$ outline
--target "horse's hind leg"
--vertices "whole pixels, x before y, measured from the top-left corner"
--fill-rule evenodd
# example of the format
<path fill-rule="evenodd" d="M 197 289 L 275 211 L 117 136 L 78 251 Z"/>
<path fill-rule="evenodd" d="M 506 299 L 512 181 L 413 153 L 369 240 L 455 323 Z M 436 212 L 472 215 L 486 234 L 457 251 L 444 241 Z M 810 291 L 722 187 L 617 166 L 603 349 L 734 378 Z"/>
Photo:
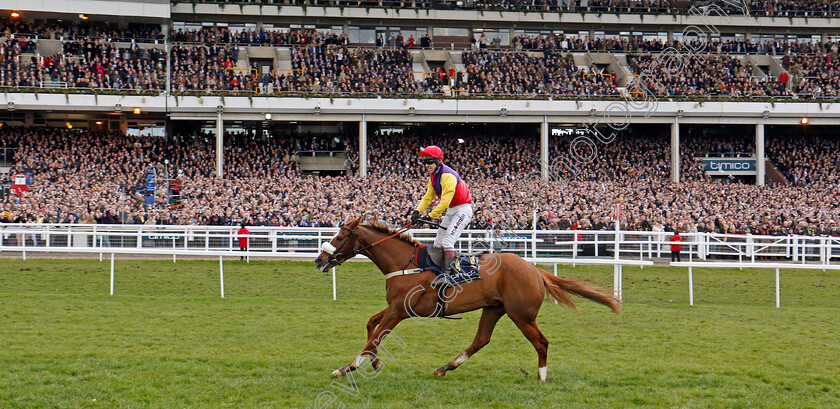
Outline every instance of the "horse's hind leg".
<path fill-rule="evenodd" d="M 533 320 L 523 320 L 523 319 L 511 316 L 511 318 L 527 339 L 532 343 L 538 354 L 538 364 L 539 366 L 538 379 L 545 383 L 547 374 L 547 353 L 549 342 L 539 329 L 535 321 Z"/>
<path fill-rule="evenodd" d="M 479 322 L 479 327 L 473 342 L 467 349 L 446 364 L 436 369 L 433 373 L 438 376 L 444 376 L 447 371 L 454 370 L 483 347 L 489 343 L 491 336 L 498 321 L 505 313 L 504 307 L 485 307 Z"/>

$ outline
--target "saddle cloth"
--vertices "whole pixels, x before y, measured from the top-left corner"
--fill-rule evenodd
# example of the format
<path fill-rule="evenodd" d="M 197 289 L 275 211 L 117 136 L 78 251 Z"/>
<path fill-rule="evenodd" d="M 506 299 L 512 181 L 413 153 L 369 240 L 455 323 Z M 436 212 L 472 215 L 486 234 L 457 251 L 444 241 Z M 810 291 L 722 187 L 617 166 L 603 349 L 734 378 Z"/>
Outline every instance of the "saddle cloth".
<path fill-rule="evenodd" d="M 481 279 L 478 273 L 480 262 L 479 258 L 475 255 L 458 255 L 456 264 L 450 277 L 453 284 L 458 284 L 475 280 Z M 439 264 L 443 261 L 441 251 L 433 247 L 419 246 L 416 261 L 420 267 L 426 270 L 433 271 L 437 277 L 442 274 L 442 269 Z"/>

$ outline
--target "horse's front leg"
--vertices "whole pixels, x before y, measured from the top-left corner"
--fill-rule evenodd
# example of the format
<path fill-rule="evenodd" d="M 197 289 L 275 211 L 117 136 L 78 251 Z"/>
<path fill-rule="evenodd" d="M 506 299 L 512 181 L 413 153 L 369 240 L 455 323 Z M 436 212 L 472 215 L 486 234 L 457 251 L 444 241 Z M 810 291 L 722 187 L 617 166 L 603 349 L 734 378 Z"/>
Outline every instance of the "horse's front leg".
<path fill-rule="evenodd" d="M 381 322 L 383 317 L 385 313 L 388 308 L 387 307 L 370 318 L 366 325 L 367 337 L 368 341 L 370 341 L 372 335 L 377 325 Z"/>
<path fill-rule="evenodd" d="M 381 311 L 370 318 L 366 326 L 367 332 L 367 341 L 371 343 L 373 333 L 376 328 L 380 323 L 385 313 L 388 308 L 387 307 Z M 374 369 L 378 369 L 381 363 L 379 359 L 376 355 L 378 350 L 374 347 L 373 353 L 375 357 L 372 360 L 372 364 Z"/>
<path fill-rule="evenodd" d="M 371 333 L 362 351 L 347 365 L 332 372 L 333 376 L 342 376 L 349 372 L 356 370 L 363 363 L 365 359 L 371 358 L 375 370 L 379 368 L 381 362 L 377 354 L 378 348 L 382 343 L 391 333 L 394 327 L 400 322 L 406 318 L 406 315 L 398 311 L 395 307 L 390 306 L 370 319 L 369 324 L 370 329 L 370 324 L 377 316 L 381 314 L 378 327 Z M 394 336 L 399 346 L 403 348 L 406 346 L 399 337 Z M 390 355 L 391 352 L 385 352 Z"/>

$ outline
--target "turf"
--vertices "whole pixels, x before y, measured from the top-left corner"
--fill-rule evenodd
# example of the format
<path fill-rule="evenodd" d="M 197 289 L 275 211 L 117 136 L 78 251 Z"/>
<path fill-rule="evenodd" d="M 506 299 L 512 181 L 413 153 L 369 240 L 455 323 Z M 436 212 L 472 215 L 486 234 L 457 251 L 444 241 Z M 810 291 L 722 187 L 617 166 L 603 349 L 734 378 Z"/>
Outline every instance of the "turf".
<path fill-rule="evenodd" d="M 688 306 L 687 270 L 663 267 L 625 270 L 623 315 L 614 316 L 605 307 L 581 300 L 577 312 L 546 302 L 537 323 L 550 341 L 547 384 L 536 381 L 536 352 L 508 319 L 501 320 L 491 343 L 457 370 L 437 379 L 430 372 L 462 351 L 472 340 L 480 314 L 466 313 L 461 321 L 404 322 L 395 329 L 405 348 L 393 341 L 389 349 L 393 356 L 375 377 L 354 376 L 356 391 L 348 378 L 333 379 L 329 372 L 349 362 L 363 345 L 367 318 L 384 307 L 384 286 L 380 275 L 370 264 L 348 263 L 338 268 L 338 301 L 332 301 L 331 276 L 317 272 L 311 263 L 225 261 L 226 299 L 220 299 L 218 261 L 116 261 L 115 296 L 109 296 L 109 263 L 96 260 L 0 259 L 0 408 L 300 408 L 328 407 L 407 408 L 840 408 L 840 381 L 836 375 L 840 346 L 840 274 L 820 271 L 782 271 L 782 309 L 775 309 L 774 271 L 695 269 L 695 307 Z M 560 268 L 562 276 L 585 278 L 609 287 L 612 277 L 611 267 Z"/>

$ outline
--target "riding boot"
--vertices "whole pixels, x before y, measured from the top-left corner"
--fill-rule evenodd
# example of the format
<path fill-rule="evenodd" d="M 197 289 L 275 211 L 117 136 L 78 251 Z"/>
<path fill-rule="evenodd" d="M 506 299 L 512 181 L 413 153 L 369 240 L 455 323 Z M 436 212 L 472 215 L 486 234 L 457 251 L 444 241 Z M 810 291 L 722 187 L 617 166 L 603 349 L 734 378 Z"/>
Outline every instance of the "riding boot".
<path fill-rule="evenodd" d="M 449 286 L 453 286 L 452 279 L 452 273 L 455 268 L 455 264 L 457 261 L 454 250 L 445 250 L 444 253 L 444 259 L 442 265 L 442 274 L 434 279 L 431 284 L 433 287 L 438 285 L 445 284 Z"/>

